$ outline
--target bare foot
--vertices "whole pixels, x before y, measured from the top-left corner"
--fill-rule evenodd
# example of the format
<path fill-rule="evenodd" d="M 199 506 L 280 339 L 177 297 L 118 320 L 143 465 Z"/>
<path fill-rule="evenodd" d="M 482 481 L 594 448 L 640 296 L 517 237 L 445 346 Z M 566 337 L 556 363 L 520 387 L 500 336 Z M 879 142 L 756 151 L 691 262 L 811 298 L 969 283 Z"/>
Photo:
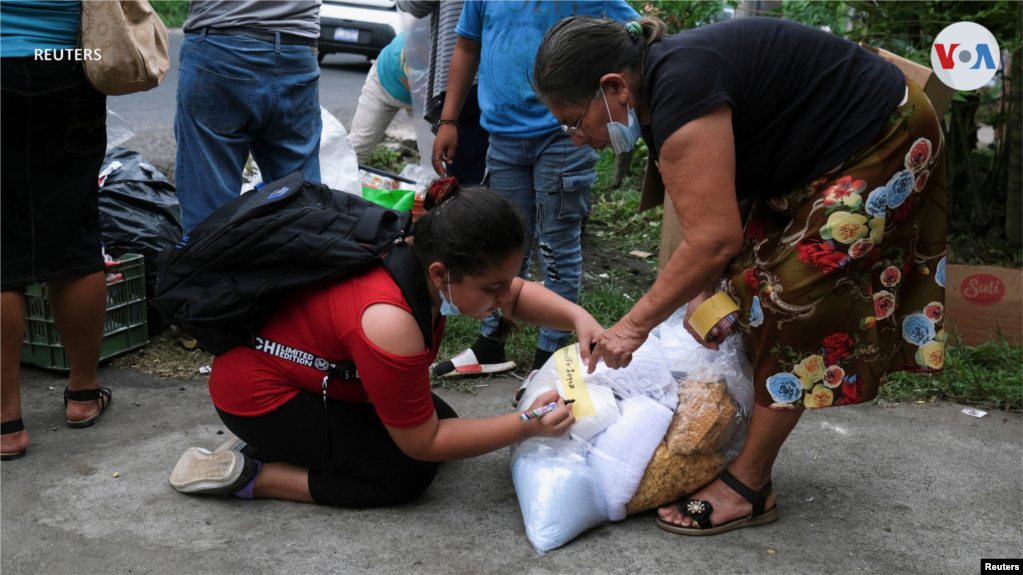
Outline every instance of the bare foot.
<path fill-rule="evenodd" d="M 710 502 L 713 508 L 710 519 L 715 526 L 740 518 L 749 516 L 752 512 L 752 504 L 726 485 L 720 478 L 689 496 L 690 499 L 701 500 Z M 691 527 L 696 523 L 693 519 L 683 514 L 673 505 L 669 505 L 658 510 L 659 516 L 665 521 L 684 527 Z M 773 489 L 767 497 L 764 509 L 769 510 L 775 507 L 776 497 Z M 756 485 L 757 490 L 761 489 L 763 485 Z"/>
<path fill-rule="evenodd" d="M 90 418 L 97 414 L 105 404 L 105 398 L 101 395 L 97 400 L 83 401 L 68 400 L 66 410 L 66 416 L 68 421 L 76 422 L 85 420 Z"/>
<path fill-rule="evenodd" d="M 8 434 L 0 435 L 0 452 L 7 454 L 18 453 L 23 451 L 29 447 L 31 442 L 30 437 L 27 430 L 22 430 Z"/>

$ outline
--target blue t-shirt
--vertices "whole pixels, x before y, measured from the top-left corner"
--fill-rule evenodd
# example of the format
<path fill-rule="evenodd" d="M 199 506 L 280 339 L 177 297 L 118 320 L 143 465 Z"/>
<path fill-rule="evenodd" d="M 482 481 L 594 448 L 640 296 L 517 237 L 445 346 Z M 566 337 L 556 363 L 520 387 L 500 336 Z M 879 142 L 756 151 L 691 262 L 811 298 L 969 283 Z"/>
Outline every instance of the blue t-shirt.
<path fill-rule="evenodd" d="M 81 1 L 48 0 L 44 1 L 17 1 L 3 0 L 0 4 L 0 57 L 20 57 L 33 56 L 36 49 L 51 49 L 55 50 L 74 49 L 78 47 Z"/>
<path fill-rule="evenodd" d="M 396 99 L 408 105 L 412 104 L 410 90 L 403 85 L 402 79 L 407 80 L 407 75 L 404 69 L 404 59 L 402 55 L 404 47 L 404 32 L 395 37 L 379 54 L 376 62 L 378 78 L 381 84 L 388 93 Z"/>
<path fill-rule="evenodd" d="M 482 43 L 478 95 L 482 114 L 481 123 L 489 132 L 522 138 L 539 136 L 559 129 L 560 124 L 543 104 L 539 103 L 529 83 L 528 73 L 534 64 L 537 50 L 545 34 L 552 25 L 565 18 L 577 15 L 600 17 L 605 16 L 623 22 L 639 19 L 639 14 L 623 1 L 577 1 L 528 0 L 508 1 L 485 0 L 465 3 L 456 31 L 458 35 Z"/>

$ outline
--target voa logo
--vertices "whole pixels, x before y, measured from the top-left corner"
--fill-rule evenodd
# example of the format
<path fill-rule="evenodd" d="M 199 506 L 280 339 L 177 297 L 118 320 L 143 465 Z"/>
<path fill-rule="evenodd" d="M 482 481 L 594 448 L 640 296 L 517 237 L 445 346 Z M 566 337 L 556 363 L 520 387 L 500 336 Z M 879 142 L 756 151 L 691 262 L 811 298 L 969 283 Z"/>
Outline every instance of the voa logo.
<path fill-rule="evenodd" d="M 931 53 L 932 68 L 943 83 L 957 90 L 975 90 L 987 84 L 997 72 L 1000 61 L 1000 53 L 997 41 L 985 27 L 972 22 L 960 22 L 951 25 L 942 30 L 935 39 Z"/>

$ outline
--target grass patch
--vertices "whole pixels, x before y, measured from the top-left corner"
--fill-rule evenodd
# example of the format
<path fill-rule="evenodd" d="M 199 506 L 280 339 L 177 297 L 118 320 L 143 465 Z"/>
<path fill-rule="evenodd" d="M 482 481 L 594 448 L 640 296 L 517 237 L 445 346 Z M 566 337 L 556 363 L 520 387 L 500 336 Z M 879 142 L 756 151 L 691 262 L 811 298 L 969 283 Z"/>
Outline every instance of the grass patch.
<path fill-rule="evenodd" d="M 211 366 L 214 356 L 202 350 L 188 351 L 175 342 L 168 329 L 151 338 L 149 345 L 113 359 L 109 364 L 120 369 L 134 369 L 142 373 L 164 379 L 192 380 L 207 379 L 208 375 L 200 374 L 199 367 Z"/>
<path fill-rule="evenodd" d="M 1002 409 L 1016 412 L 1023 410 L 1023 348 L 1012 347 L 1003 336 L 1000 341 L 987 343 L 976 347 L 965 346 L 956 338 L 950 337 L 946 350 L 944 370 L 936 374 L 922 374 L 899 372 L 889 375 L 887 384 L 879 390 L 879 399 L 887 402 L 930 400 L 947 400 L 988 409 Z"/>
<path fill-rule="evenodd" d="M 380 145 L 375 148 L 367 158 L 363 165 L 365 165 L 386 171 L 393 174 L 400 174 L 407 164 L 406 158 L 400 150 L 396 150 L 386 146 Z"/>
<path fill-rule="evenodd" d="M 587 224 L 606 249 L 620 250 L 626 253 L 632 250 L 655 252 L 659 248 L 662 223 L 663 207 L 657 207 L 641 213 L 638 211 L 641 195 L 642 177 L 647 155 L 646 146 L 639 142 L 633 159 L 632 170 L 634 175 L 625 177 L 620 188 L 612 187 L 615 174 L 615 157 L 612 150 L 602 150 L 596 166 L 599 179 L 593 186 L 591 192 L 591 214 Z"/>
<path fill-rule="evenodd" d="M 182 27 L 188 16 L 190 0 L 152 0 L 150 4 L 161 19 L 167 28 L 178 28 Z"/>

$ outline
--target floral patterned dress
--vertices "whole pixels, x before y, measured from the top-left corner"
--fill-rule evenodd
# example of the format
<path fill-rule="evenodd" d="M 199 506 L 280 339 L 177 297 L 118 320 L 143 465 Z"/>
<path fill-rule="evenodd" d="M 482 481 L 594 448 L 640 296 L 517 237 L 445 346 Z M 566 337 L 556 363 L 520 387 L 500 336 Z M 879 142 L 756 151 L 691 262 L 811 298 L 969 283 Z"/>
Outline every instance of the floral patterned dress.
<path fill-rule="evenodd" d="M 746 224 L 743 250 L 729 265 L 727 291 L 740 305 L 738 325 L 754 366 L 756 403 L 778 409 L 797 408 L 811 409 L 861 403 L 874 399 L 885 375 L 895 371 L 933 372 L 943 369 L 945 334 L 943 327 L 946 235 L 946 203 L 944 146 L 939 121 L 921 88 L 907 78 L 907 95 L 877 136 L 848 160 L 807 186 L 776 199 L 753 202 Z"/>

